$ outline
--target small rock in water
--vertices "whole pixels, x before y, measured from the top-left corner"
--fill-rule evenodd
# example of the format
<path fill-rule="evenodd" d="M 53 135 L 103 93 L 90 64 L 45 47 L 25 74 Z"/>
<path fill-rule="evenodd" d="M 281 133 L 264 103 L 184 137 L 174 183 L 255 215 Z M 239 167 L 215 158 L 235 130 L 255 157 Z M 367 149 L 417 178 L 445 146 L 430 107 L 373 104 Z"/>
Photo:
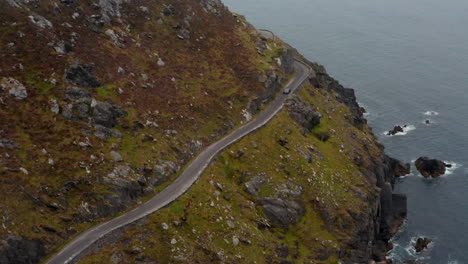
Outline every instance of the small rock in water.
<path fill-rule="evenodd" d="M 390 136 L 395 135 L 399 133 L 403 133 L 404 132 L 404 128 L 408 127 L 406 126 L 408 125 L 404 125 L 403 127 L 399 125 L 396 126 L 386 134 Z"/>
<path fill-rule="evenodd" d="M 427 238 L 418 238 L 416 243 L 415 248 L 416 252 L 420 252 L 428 248 L 428 246 L 432 241 L 431 239 Z"/>
<path fill-rule="evenodd" d="M 445 174 L 447 166 L 443 161 L 434 159 L 430 159 L 426 157 L 420 157 L 415 161 L 415 165 L 419 172 L 425 177 L 438 177 Z M 450 167 L 453 165 L 449 165 Z"/>

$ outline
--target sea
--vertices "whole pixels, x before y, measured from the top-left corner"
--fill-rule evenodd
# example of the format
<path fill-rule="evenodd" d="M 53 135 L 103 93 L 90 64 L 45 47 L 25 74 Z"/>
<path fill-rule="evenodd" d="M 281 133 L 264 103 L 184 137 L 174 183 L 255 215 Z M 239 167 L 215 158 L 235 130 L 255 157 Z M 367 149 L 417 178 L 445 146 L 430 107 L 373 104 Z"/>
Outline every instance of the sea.
<path fill-rule="evenodd" d="M 375 134 L 391 156 L 409 162 L 414 162 L 418 157 L 426 156 L 443 160 L 453 165 L 446 175 L 435 179 L 427 179 L 421 176 L 413 166 L 413 172 L 396 183 L 395 192 L 408 195 L 408 219 L 393 241 L 395 248 L 389 255 L 397 264 L 410 260 L 419 260 L 427 264 L 468 263 L 468 1 L 463 0 L 263 0 L 223 0 L 230 10 L 243 15 L 259 29 L 269 29 L 296 48 L 307 58 L 324 65 L 329 73 L 346 87 L 355 88 L 360 105 L 367 109 L 367 119 Z M 420 237 L 427 237 L 433 240 L 428 250 L 418 254 L 414 250 L 415 240 Z M 388 136 L 384 133 L 396 125 L 407 125 L 404 132 L 394 136 Z"/>

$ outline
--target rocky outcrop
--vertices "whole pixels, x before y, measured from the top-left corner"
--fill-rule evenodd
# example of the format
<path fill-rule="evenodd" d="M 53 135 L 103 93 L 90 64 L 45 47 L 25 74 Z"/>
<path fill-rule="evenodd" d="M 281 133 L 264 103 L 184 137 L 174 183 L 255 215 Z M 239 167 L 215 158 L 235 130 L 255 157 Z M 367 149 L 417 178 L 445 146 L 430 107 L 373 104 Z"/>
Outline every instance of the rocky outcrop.
<path fill-rule="evenodd" d="M 354 90 L 350 88 L 345 88 L 337 81 L 328 75 L 324 66 L 312 62 L 308 62 L 309 66 L 313 69 L 315 73 L 315 77 L 311 77 L 309 81 L 314 87 L 328 90 L 329 91 L 333 91 L 337 93 L 337 100 L 347 105 L 351 113 L 349 117 L 351 123 L 360 129 L 362 129 L 367 122 L 367 121 L 364 117 L 365 110 L 361 107 L 359 105 L 357 102 Z"/>
<path fill-rule="evenodd" d="M 296 224 L 305 214 L 305 210 L 304 206 L 295 201 L 286 200 L 270 197 L 266 197 L 268 198 L 259 199 L 258 202 L 263 208 L 264 213 L 270 222 L 280 226 L 286 228 L 290 225 Z"/>
<path fill-rule="evenodd" d="M 78 86 L 89 88 L 95 88 L 100 86 L 101 85 L 99 81 L 97 79 L 93 72 L 94 65 L 90 64 L 89 65 L 81 64 L 76 64 L 74 65 L 73 65 L 66 71 L 65 78 L 72 83 Z"/>
<path fill-rule="evenodd" d="M 416 167 L 421 174 L 425 177 L 438 177 L 445 174 L 446 170 L 448 164 L 445 164 L 443 161 L 435 159 L 431 159 L 427 157 L 419 157 L 415 162 Z"/>
<path fill-rule="evenodd" d="M 429 244 L 432 243 L 432 240 L 428 238 L 418 238 L 415 245 L 415 249 L 418 253 L 428 248 Z"/>
<path fill-rule="evenodd" d="M 401 177 L 407 175 L 411 173 L 411 167 L 410 163 L 406 163 L 402 161 L 394 159 L 389 157 L 389 163 L 391 163 L 390 166 L 394 169 L 395 175 L 395 177 Z"/>
<path fill-rule="evenodd" d="M 119 118 L 125 117 L 128 113 L 120 106 L 110 102 L 100 102 L 95 100 L 87 90 L 76 88 L 72 88 L 66 92 L 66 98 L 72 102 L 62 107 L 62 115 L 66 118 L 72 120 L 90 120 L 97 125 L 103 126 L 107 128 L 111 128 L 116 126 Z"/>
<path fill-rule="evenodd" d="M 265 184 L 267 180 L 266 179 L 266 175 L 264 174 L 261 174 L 254 176 L 252 179 L 245 183 L 245 188 L 247 193 L 254 196 L 258 196 L 258 192 L 263 184 Z"/>
<path fill-rule="evenodd" d="M 316 126 L 320 124 L 321 114 L 315 111 L 315 109 L 312 104 L 306 102 L 300 97 L 296 95 L 292 95 L 285 103 L 287 107 L 289 116 L 308 131 L 312 130 Z"/>
<path fill-rule="evenodd" d="M 27 239 L 19 237 L 14 236 L 10 236 L 4 240 L 0 240 L 1 247 L 0 248 L 0 263 L 25 264 L 38 263 L 45 255 L 45 246 L 42 240 L 31 239 Z"/>
<path fill-rule="evenodd" d="M 406 125 L 403 126 L 403 127 L 399 125 L 396 126 L 391 130 L 387 132 L 387 136 L 388 135 L 390 136 L 395 135 L 399 133 L 403 133 L 404 131 L 404 127 L 406 127 Z"/>

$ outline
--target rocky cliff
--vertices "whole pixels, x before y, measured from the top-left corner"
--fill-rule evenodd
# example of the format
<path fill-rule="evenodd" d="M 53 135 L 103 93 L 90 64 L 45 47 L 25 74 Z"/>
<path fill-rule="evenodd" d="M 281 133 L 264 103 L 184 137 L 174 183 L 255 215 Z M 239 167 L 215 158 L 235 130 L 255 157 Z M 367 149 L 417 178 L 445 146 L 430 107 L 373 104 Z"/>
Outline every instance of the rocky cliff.
<path fill-rule="evenodd" d="M 159 191 L 177 176 L 183 166 L 203 148 L 250 119 L 272 100 L 293 72 L 292 63 L 300 54 L 279 39 L 262 36 L 239 15 L 231 14 L 221 2 L 213 0 L 143 1 L 120 0 L 80 1 L 48 1 L 2 0 L 0 4 L 0 151 L 0 263 L 38 263 L 79 232 L 142 202 Z M 406 170 L 401 163 L 386 156 L 367 125 L 352 89 L 346 89 L 326 73 L 323 66 L 308 62 L 315 72 L 299 95 L 291 96 L 285 109 L 269 125 L 225 151 L 187 195 L 154 215 L 145 224 L 132 228 L 115 244 L 82 260 L 91 263 L 221 262 L 231 263 L 300 263 L 306 261 L 356 263 L 384 260 L 386 244 L 406 214 L 405 196 L 392 194 L 394 178 Z"/>

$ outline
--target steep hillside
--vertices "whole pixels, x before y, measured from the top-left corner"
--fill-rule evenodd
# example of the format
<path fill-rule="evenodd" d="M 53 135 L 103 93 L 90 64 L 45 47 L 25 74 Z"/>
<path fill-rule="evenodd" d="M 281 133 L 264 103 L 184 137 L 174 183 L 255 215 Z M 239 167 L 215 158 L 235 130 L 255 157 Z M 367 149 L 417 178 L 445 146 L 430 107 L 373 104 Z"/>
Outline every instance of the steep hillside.
<path fill-rule="evenodd" d="M 0 0 L 0 242 L 0 263 L 38 263 L 55 252 L 78 233 L 145 201 L 170 183 L 190 160 L 208 145 L 249 120 L 274 98 L 293 73 L 292 62 L 301 55 L 279 39 L 263 37 L 240 16 L 231 13 L 217 0 L 139 0 L 61 1 Z M 322 66 L 308 62 L 315 72 L 298 95 L 291 95 L 285 108 L 265 127 L 224 151 L 186 195 L 128 230 L 117 242 L 84 258 L 81 263 L 339 263 L 367 263 L 369 259 L 384 261 L 389 239 L 406 215 L 406 197 L 391 193 L 395 177 L 405 173 L 405 165 L 386 156 L 367 125 L 352 89 L 345 88 L 329 76 Z"/>
<path fill-rule="evenodd" d="M 362 113 L 355 100 L 353 91 L 342 87 L 325 73 L 323 67 L 311 63 L 318 75 L 310 81 L 298 95 L 292 95 L 285 109 L 267 126 L 224 151 L 194 187 L 188 193 L 168 207 L 154 214 L 144 223 L 130 229 L 117 243 L 107 246 L 98 254 L 91 254 L 80 263 L 367 263 L 371 260 L 387 262 L 385 255 L 389 239 L 406 216 L 406 197 L 392 193 L 392 186 L 396 176 L 404 175 L 406 169 L 404 164 L 386 156 L 362 117 Z"/>
<path fill-rule="evenodd" d="M 0 201 L 2 251 L 0 263 L 34 263 L 54 250 L 76 233 L 151 196 L 174 178 L 183 166 L 205 146 L 246 121 L 271 99 L 292 71 L 291 58 L 280 41 L 266 40 L 241 18 L 230 14 L 219 1 L 124 1 L 102 0 L 97 3 L 90 1 L 29 1 L 1 0 L 0 7 Z"/>

